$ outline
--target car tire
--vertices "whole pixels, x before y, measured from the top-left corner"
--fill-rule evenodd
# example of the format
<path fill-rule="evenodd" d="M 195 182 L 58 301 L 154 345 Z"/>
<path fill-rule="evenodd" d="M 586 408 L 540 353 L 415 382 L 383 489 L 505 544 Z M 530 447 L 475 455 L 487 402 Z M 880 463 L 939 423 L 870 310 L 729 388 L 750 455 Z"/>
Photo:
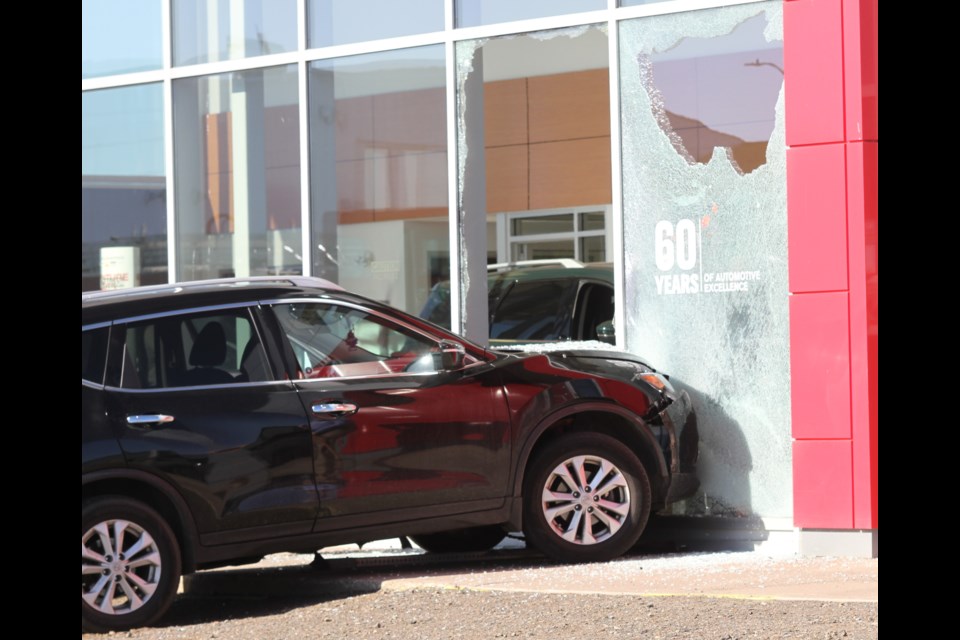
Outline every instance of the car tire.
<path fill-rule="evenodd" d="M 525 473 L 523 516 L 524 533 L 530 545 L 552 558 L 570 562 L 605 561 L 619 556 L 634 546 L 646 526 L 651 511 L 651 490 L 648 476 L 642 463 L 633 451 L 623 443 L 603 434 L 582 432 L 562 436 L 550 443 L 534 456 Z"/>
<path fill-rule="evenodd" d="M 434 553 L 458 553 L 486 551 L 492 549 L 506 537 L 504 530 L 498 525 L 481 526 L 436 533 L 408 536 L 411 541 L 426 551 Z"/>
<path fill-rule="evenodd" d="M 141 502 L 120 496 L 103 496 L 82 503 L 82 630 L 98 632 L 116 631 L 150 624 L 166 612 L 177 593 L 181 571 L 181 556 L 177 539 L 169 525 L 156 511 Z"/>

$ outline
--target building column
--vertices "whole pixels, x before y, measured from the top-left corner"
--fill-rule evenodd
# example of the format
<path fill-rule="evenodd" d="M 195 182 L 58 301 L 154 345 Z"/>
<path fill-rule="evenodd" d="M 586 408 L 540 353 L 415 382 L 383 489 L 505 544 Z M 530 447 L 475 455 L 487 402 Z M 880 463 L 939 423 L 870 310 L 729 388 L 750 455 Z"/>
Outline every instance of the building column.
<path fill-rule="evenodd" d="M 878 0 L 784 0 L 784 22 L 789 269 L 794 522 L 800 531 L 800 552 L 809 555 L 878 556 Z"/>

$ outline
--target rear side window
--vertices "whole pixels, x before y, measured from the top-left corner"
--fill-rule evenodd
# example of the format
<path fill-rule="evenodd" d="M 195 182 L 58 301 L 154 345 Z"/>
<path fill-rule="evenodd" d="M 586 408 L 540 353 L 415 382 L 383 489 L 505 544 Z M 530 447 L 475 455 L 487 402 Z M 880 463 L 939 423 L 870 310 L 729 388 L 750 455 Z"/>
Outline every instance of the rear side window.
<path fill-rule="evenodd" d="M 126 325 L 123 343 L 123 357 L 120 387 L 131 389 L 151 389 L 175 387 L 218 385 L 265 381 L 272 377 L 266 356 L 247 308 L 210 312 L 163 317 Z"/>
<path fill-rule="evenodd" d="M 104 371 L 109 333 L 109 327 L 101 327 L 82 331 L 82 380 L 97 384 L 103 384 Z"/>

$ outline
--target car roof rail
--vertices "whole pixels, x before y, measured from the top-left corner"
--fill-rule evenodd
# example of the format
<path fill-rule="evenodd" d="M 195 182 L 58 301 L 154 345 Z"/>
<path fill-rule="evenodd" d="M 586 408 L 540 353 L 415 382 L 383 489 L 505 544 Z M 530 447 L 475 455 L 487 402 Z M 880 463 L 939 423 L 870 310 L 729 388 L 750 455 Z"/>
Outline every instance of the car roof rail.
<path fill-rule="evenodd" d="M 488 264 L 487 267 L 488 272 L 505 270 L 519 267 L 536 266 L 557 266 L 565 268 L 582 268 L 584 264 L 574 259 L 566 258 L 558 258 L 556 259 L 537 259 Z"/>
<path fill-rule="evenodd" d="M 176 292 L 187 290 L 220 286 L 241 286 L 255 284 L 272 284 L 299 287 L 313 287 L 339 291 L 343 291 L 342 287 L 330 281 L 316 277 L 293 275 L 263 276 L 235 277 L 178 282 L 165 284 L 142 286 L 132 288 L 82 292 L 82 300 L 97 300 L 114 297 L 144 295 L 154 293 Z"/>

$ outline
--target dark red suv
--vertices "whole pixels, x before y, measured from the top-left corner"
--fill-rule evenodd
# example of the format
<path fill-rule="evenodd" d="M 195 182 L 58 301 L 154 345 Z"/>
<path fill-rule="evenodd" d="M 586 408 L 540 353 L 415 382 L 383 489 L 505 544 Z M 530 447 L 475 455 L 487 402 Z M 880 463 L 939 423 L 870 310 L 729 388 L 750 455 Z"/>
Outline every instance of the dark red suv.
<path fill-rule="evenodd" d="M 645 363 L 618 352 L 564 351 L 536 354 L 509 354 L 487 350 L 424 320 L 349 293 L 328 282 L 307 278 L 252 279 L 180 284 L 82 295 L 82 628 L 104 631 L 148 624 L 169 608 L 182 574 L 220 565 L 251 562 L 268 553 L 313 551 L 336 544 L 409 536 L 431 550 L 492 548 L 507 532 L 523 531 L 529 544 L 552 557 L 570 561 L 606 560 L 621 554 L 637 542 L 651 512 L 696 491 L 697 428 L 687 395 Z"/>

